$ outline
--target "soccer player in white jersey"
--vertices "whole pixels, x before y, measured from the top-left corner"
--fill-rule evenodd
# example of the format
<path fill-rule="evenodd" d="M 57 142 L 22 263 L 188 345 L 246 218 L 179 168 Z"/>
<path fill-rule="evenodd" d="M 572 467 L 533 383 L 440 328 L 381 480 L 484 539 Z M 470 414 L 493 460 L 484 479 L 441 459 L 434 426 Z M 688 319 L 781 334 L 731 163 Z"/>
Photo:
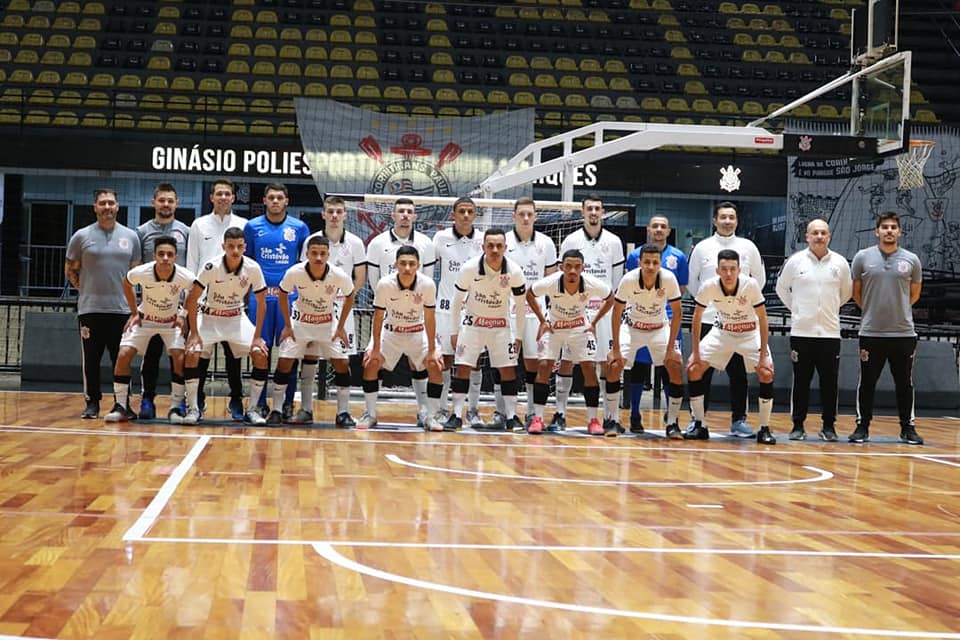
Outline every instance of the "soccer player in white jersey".
<path fill-rule="evenodd" d="M 717 314 L 717 327 L 702 338 L 697 331 L 692 331 L 692 347 L 687 366 L 691 410 L 695 421 L 684 434 L 684 439 L 709 439 L 709 430 L 703 423 L 704 411 L 705 371 L 711 367 L 725 367 L 734 353 L 741 354 L 746 366 L 756 371 L 760 382 L 759 397 L 759 429 L 756 437 L 758 443 L 771 445 L 777 442 L 769 428 L 773 397 L 774 366 L 768 346 L 768 323 L 763 294 L 756 280 L 740 272 L 740 256 L 733 249 L 723 249 L 718 254 L 717 276 L 704 281 L 695 298 L 696 305 L 692 326 L 698 326 L 707 307 L 713 304 Z"/>
<path fill-rule="evenodd" d="M 345 324 L 354 304 L 355 292 L 352 276 L 330 263 L 330 240 L 321 236 L 313 236 L 307 242 L 307 261 L 291 266 L 280 281 L 278 301 L 285 321 L 281 336 L 279 357 L 274 376 L 272 392 L 273 408 L 267 418 L 267 425 L 278 426 L 284 422 L 281 409 L 294 363 L 303 357 L 301 389 L 303 399 L 301 409 L 285 422 L 293 424 L 313 424 L 314 380 L 318 358 L 322 357 L 331 361 L 334 367 L 337 402 L 336 426 L 342 428 L 354 426 L 349 410 L 350 375 L 347 350 L 348 340 Z M 291 311 L 289 297 L 295 291 L 298 295 Z M 337 317 L 337 302 L 342 297 L 343 302 Z"/>
<path fill-rule="evenodd" d="M 669 399 L 666 433 L 667 438 L 680 439 L 682 434 L 677 423 L 677 417 L 684 393 L 682 371 L 682 357 L 677 339 L 682 323 L 681 290 L 675 275 L 662 266 L 661 247 L 651 243 L 643 246 L 640 253 L 640 267 L 629 272 L 622 277 L 614 297 L 612 329 L 614 344 L 620 346 L 609 355 L 607 390 L 607 408 L 618 407 L 620 375 L 624 366 L 633 365 L 638 350 L 646 346 L 655 366 L 665 366 L 669 377 Z M 616 436 L 620 430 L 619 420 L 614 420 L 606 425 L 604 431 L 607 436 Z M 625 324 L 619 322 L 628 306 L 629 310 Z M 668 320 L 667 311 L 669 306 L 671 314 Z"/>
<path fill-rule="evenodd" d="M 401 246 L 411 244 L 417 248 L 421 258 L 421 271 L 432 278 L 435 261 L 433 244 L 430 238 L 424 234 L 414 230 L 414 224 L 417 218 L 413 201 L 408 198 L 397 198 L 392 215 L 393 227 L 374 237 L 368 244 L 366 255 L 368 282 L 372 288 L 377 284 L 382 276 L 392 273 L 396 268 L 396 249 Z"/>
<path fill-rule="evenodd" d="M 433 237 L 434 254 L 439 272 L 437 291 L 436 328 L 444 363 L 443 386 L 440 398 L 445 403 L 450 383 L 450 371 L 454 363 L 454 351 L 449 333 L 451 325 L 450 315 L 456 290 L 455 284 L 462 265 L 470 259 L 482 254 L 483 246 L 481 234 L 474 226 L 476 207 L 472 198 L 463 197 L 454 201 L 452 216 L 454 223 L 452 227 L 440 230 Z M 478 409 L 482 372 L 478 368 L 471 370 L 466 419 L 471 426 L 482 424 Z M 421 384 L 414 378 L 415 385 Z"/>
<path fill-rule="evenodd" d="M 557 251 L 554 242 L 546 235 L 535 231 L 534 226 L 537 216 L 535 201 L 528 197 L 522 197 L 515 201 L 513 214 L 514 228 L 507 233 L 507 257 L 519 265 L 524 274 L 529 292 L 533 284 L 557 270 Z M 522 336 L 523 344 L 522 349 L 527 397 L 527 425 L 535 414 L 534 387 L 540 366 L 538 358 L 538 324 L 532 321 L 536 316 L 527 296 L 525 329 Z M 545 310 L 545 299 L 541 296 L 535 299 L 541 310 Z"/>
<path fill-rule="evenodd" d="M 563 254 L 559 271 L 536 281 L 528 290 L 526 296 L 529 307 L 539 322 L 538 365 L 533 391 L 534 401 L 534 414 L 527 428 L 529 434 L 538 434 L 544 431 L 543 415 L 549 392 L 549 378 L 555 363 L 564 348 L 571 360 L 579 363 L 584 377 L 584 395 L 588 422 L 587 429 L 590 434 L 603 434 L 603 428 L 597 417 L 599 402 L 599 382 L 597 378 L 595 362 L 596 340 L 596 323 L 603 318 L 610 305 L 605 305 L 592 321 L 588 320 L 586 308 L 590 300 L 596 298 L 607 300 L 611 292 L 610 286 L 604 281 L 583 272 L 584 258 L 578 249 L 570 249 Z M 551 304 L 545 318 L 539 303 L 543 296 L 549 296 Z"/>
<path fill-rule="evenodd" d="M 721 202 L 714 208 L 713 221 L 716 232 L 695 245 L 690 255 L 688 288 L 694 299 L 706 280 L 715 278 L 718 252 L 724 249 L 735 250 L 740 257 L 740 272 L 756 280 L 762 292 L 765 283 L 765 268 L 759 250 L 751 240 L 735 235 L 738 224 L 738 209 L 733 202 Z M 743 438 L 753 437 L 754 433 L 746 421 L 748 388 L 747 369 L 739 355 L 735 354 L 725 368 L 730 384 L 731 408 L 731 434 Z M 704 311 L 702 325 L 693 324 L 692 333 L 699 332 L 701 338 L 715 326 L 715 309 L 711 307 Z M 704 377 L 705 399 L 704 406 L 709 409 L 709 393 L 713 370 L 709 369 Z"/>
<path fill-rule="evenodd" d="M 613 290 L 622 278 L 625 259 L 623 245 L 619 237 L 602 227 L 602 222 L 605 211 L 600 197 L 591 193 L 582 202 L 583 227 L 567 236 L 561 244 L 560 251 L 561 255 L 570 249 L 579 249 L 584 256 L 584 272 L 608 282 Z M 572 383 L 572 361 L 564 358 L 559 369 L 556 385 L 557 412 L 552 422 L 551 428 L 564 428 L 566 405 Z M 596 325 L 597 348 L 596 360 L 601 363 L 602 378 L 606 379 L 606 358 L 613 346 L 611 320 L 607 318 Z M 587 308 L 591 321 L 603 303 L 601 299 L 592 299 Z M 616 407 L 606 407 L 607 417 L 612 419 L 612 412 Z"/>
<path fill-rule="evenodd" d="M 425 403 L 418 396 L 418 414 L 426 417 L 423 421 L 426 428 L 432 431 L 443 431 L 444 425 L 438 415 L 442 386 L 441 370 L 444 359 L 437 348 L 435 307 L 436 301 L 436 286 L 433 280 L 419 272 L 419 254 L 414 246 L 405 246 L 397 249 L 396 274 L 382 276 L 374 291 L 374 313 L 370 345 L 364 357 L 363 386 L 366 411 L 357 422 L 356 429 L 367 429 L 377 425 L 377 399 L 379 388 L 378 375 L 380 370 L 393 370 L 402 355 L 406 355 L 413 371 L 426 371 L 428 376 L 427 392 Z"/>
<path fill-rule="evenodd" d="M 153 242 L 154 261 L 135 267 L 129 271 L 123 281 L 124 294 L 130 309 L 130 317 L 126 324 L 122 337 L 113 379 L 115 399 L 114 408 L 103 419 L 108 422 L 127 421 L 130 417 L 127 411 L 132 360 L 137 353 L 144 353 L 151 339 L 159 335 L 172 361 L 171 404 L 167 417 L 172 424 L 182 423 L 183 414 L 179 405 L 184 399 L 183 363 L 184 359 L 183 318 L 180 312 L 180 294 L 191 287 L 195 278 L 193 273 L 176 264 L 177 254 L 177 240 L 171 236 L 159 236 Z M 138 307 L 135 288 L 138 284 L 141 288 L 142 300 Z"/>
<path fill-rule="evenodd" d="M 505 257 L 506 247 L 505 231 L 493 227 L 484 233 L 484 253 L 464 264 L 456 284 L 459 295 L 455 296 L 451 317 L 451 331 L 455 354 L 456 369 L 451 384 L 453 395 L 453 415 L 444 427 L 455 430 L 462 425 L 461 418 L 465 397 L 469 384 L 468 377 L 483 350 L 487 350 L 491 366 L 499 370 L 507 418 L 504 427 L 512 432 L 522 426 L 516 415 L 517 390 L 516 377 L 516 365 L 526 316 L 522 311 L 514 312 L 515 324 L 512 330 L 510 322 L 512 296 L 515 310 L 522 310 L 526 289 L 524 274 L 517 265 Z"/>
<path fill-rule="evenodd" d="M 310 235 L 308 239 L 316 236 L 325 237 L 329 240 L 329 262 L 351 276 L 355 291 L 360 291 L 366 282 L 366 250 L 362 239 L 345 229 L 346 212 L 345 201 L 340 196 L 329 196 L 324 199 L 324 209 L 322 215 L 325 224 L 323 230 Z M 351 310 L 344 324 L 349 339 L 348 354 L 353 355 L 357 353 L 357 333 L 353 310 Z M 336 321 L 339 321 L 340 312 L 345 298 L 341 291 L 336 302 Z M 308 246 L 305 241 L 300 259 L 305 262 L 308 258 L 307 252 Z"/>
<path fill-rule="evenodd" d="M 199 366 L 210 359 L 214 344 L 226 341 L 235 357 L 241 358 L 249 354 L 253 364 L 245 423 L 263 425 L 266 419 L 256 410 L 257 401 L 266 383 L 269 363 L 266 344 L 261 335 L 264 324 L 266 285 L 261 268 L 253 259 L 245 256 L 246 246 L 243 229 L 231 226 L 223 234 L 223 255 L 203 265 L 185 302 L 191 331 L 186 344 L 184 377 L 185 381 L 187 409 L 183 424 L 195 424 L 202 418 L 198 403 Z M 251 290 L 258 301 L 255 325 L 243 313 L 245 296 Z M 198 309 L 198 301 L 204 293 L 206 297 L 202 309 Z"/>

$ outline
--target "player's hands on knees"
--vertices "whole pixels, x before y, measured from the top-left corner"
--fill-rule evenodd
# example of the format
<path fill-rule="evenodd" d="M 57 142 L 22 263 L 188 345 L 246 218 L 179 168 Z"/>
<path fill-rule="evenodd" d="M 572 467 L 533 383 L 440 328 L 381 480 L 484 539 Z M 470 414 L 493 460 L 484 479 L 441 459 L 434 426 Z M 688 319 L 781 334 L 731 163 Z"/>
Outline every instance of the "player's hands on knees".
<path fill-rule="evenodd" d="M 140 318 L 139 313 L 132 313 L 129 317 L 124 327 L 124 333 L 128 332 L 136 326 L 140 326 L 141 322 Z"/>
<path fill-rule="evenodd" d="M 185 350 L 189 352 L 200 353 L 203 349 L 203 344 L 202 340 L 197 332 L 193 332 L 188 338 L 185 344 Z"/>
<path fill-rule="evenodd" d="M 434 366 L 437 370 L 442 370 L 444 365 L 443 355 L 439 351 L 435 350 L 431 350 L 427 355 L 425 361 L 427 366 Z"/>
<path fill-rule="evenodd" d="M 342 344 L 345 348 L 349 346 L 349 337 L 344 327 L 340 327 L 334 334 L 334 338 L 340 340 Z"/>
<path fill-rule="evenodd" d="M 772 381 L 775 373 L 774 365 L 772 359 L 765 354 L 761 356 L 755 369 L 759 379 L 763 382 L 767 382 Z"/>
<path fill-rule="evenodd" d="M 282 343 L 288 340 L 297 341 L 292 327 L 285 327 L 281 332 L 279 339 L 279 343 L 283 344 Z"/>
<path fill-rule="evenodd" d="M 703 368 L 703 362 L 698 351 L 693 351 L 688 359 L 686 368 L 688 374 L 699 374 Z"/>
<path fill-rule="evenodd" d="M 251 344 L 251 353 L 259 353 L 266 357 L 268 350 L 265 340 L 261 337 L 254 339 Z"/>
<path fill-rule="evenodd" d="M 665 362 L 674 362 L 682 366 L 682 357 L 680 353 L 672 349 L 668 349 L 665 358 Z"/>
<path fill-rule="evenodd" d="M 382 351 L 371 349 L 364 352 L 363 363 L 364 369 L 372 364 L 379 367 L 383 361 Z"/>
<path fill-rule="evenodd" d="M 538 329 L 537 338 L 538 342 L 545 334 L 553 332 L 552 326 L 549 320 L 545 320 L 541 322 Z"/>

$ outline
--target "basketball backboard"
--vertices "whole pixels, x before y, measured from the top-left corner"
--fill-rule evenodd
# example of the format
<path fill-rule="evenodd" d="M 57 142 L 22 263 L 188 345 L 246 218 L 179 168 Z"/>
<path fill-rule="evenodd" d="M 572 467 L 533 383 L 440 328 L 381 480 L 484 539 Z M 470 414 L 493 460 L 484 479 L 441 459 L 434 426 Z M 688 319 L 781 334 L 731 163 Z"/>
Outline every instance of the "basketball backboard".
<path fill-rule="evenodd" d="M 905 149 L 909 141 L 910 86 L 911 52 L 907 51 L 888 56 L 863 69 L 860 75 L 853 78 L 851 88 L 851 135 L 877 138 L 877 153 L 884 154 L 898 152 Z"/>
<path fill-rule="evenodd" d="M 851 26 L 850 59 L 852 65 L 862 67 L 881 59 L 895 52 L 898 44 L 898 30 L 899 0 L 867 0 L 866 6 L 851 9 Z"/>

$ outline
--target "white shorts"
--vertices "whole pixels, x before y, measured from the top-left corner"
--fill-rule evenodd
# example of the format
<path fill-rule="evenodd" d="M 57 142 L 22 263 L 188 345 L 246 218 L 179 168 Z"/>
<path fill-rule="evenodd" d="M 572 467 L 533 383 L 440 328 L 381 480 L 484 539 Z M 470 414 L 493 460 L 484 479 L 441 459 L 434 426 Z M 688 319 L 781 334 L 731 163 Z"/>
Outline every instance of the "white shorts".
<path fill-rule="evenodd" d="M 646 346 L 651 356 L 652 365 L 658 366 L 663 365 L 667 352 L 670 330 L 670 324 L 664 323 L 660 328 L 651 330 L 636 328 L 627 324 L 621 325 L 620 336 L 620 349 L 621 355 L 626 361 L 625 368 L 631 368 L 635 360 L 637 351 Z M 673 347 L 674 351 L 680 353 L 680 344 L 674 340 Z"/>
<path fill-rule="evenodd" d="M 120 343 L 120 347 L 132 347 L 140 354 L 144 354 L 150 341 L 154 335 L 159 335 L 162 339 L 168 353 L 173 350 L 184 350 L 185 341 L 181 329 L 175 326 L 167 325 L 146 325 L 140 324 L 123 333 Z"/>
<path fill-rule="evenodd" d="M 451 342 L 450 327 L 450 313 L 437 311 L 435 314 L 436 332 L 436 338 L 441 354 L 445 356 L 454 356 L 454 350 Z"/>
<path fill-rule="evenodd" d="M 531 314 L 525 315 L 524 332 L 522 338 L 522 347 L 524 359 L 538 359 L 539 348 L 537 338 L 537 334 L 539 330 L 539 322 L 535 315 Z M 515 316 L 511 314 L 510 321 L 511 330 L 516 336 L 515 320 Z"/>
<path fill-rule="evenodd" d="M 512 367 L 517 364 L 518 356 L 514 341 L 513 333 L 509 327 L 491 328 L 480 328 L 473 326 L 462 326 L 459 331 L 457 347 L 455 357 L 455 364 L 476 367 L 480 355 L 487 349 L 491 367 L 498 368 Z"/>
<path fill-rule="evenodd" d="M 605 363 L 607 356 L 613 348 L 611 319 L 609 313 L 596 325 L 596 350 L 594 358 L 595 362 Z M 587 323 L 592 322 L 596 316 L 598 309 L 586 309 Z M 565 352 L 562 356 L 562 360 L 576 361 Z"/>
<path fill-rule="evenodd" d="M 279 357 L 298 360 L 306 356 L 331 360 L 348 359 L 348 348 L 338 339 L 333 339 L 333 333 L 336 326 L 333 322 L 326 322 L 317 324 L 307 323 L 292 320 L 291 324 L 296 340 L 284 340 L 280 346 Z"/>
<path fill-rule="evenodd" d="M 563 349 L 566 358 L 573 362 L 595 362 L 595 356 L 597 348 L 596 338 L 592 332 L 588 331 L 585 326 L 576 329 L 566 330 L 557 330 L 545 333 L 538 343 L 538 359 L 556 361 Z"/>
<path fill-rule="evenodd" d="M 384 330 L 381 334 L 381 352 L 384 357 L 382 368 L 388 370 L 393 370 L 402 355 L 406 355 L 411 368 L 416 371 L 424 370 L 424 361 L 429 350 L 426 332 L 422 330 L 409 333 L 402 333 Z"/>
<path fill-rule="evenodd" d="M 356 324 L 353 307 L 352 307 L 344 324 L 344 328 L 348 338 L 348 344 L 346 350 L 347 355 L 350 356 L 357 354 L 357 346 L 358 338 L 356 328 Z M 343 304 L 339 301 L 334 303 L 334 323 L 339 322 L 340 316 L 340 310 Z"/>
<path fill-rule="evenodd" d="M 739 333 L 729 332 L 714 327 L 700 342 L 700 359 L 716 369 L 724 369 L 734 353 L 738 353 L 743 357 L 745 366 L 748 373 L 755 370 L 760 358 L 760 339 L 759 332 L 755 330 Z M 769 346 L 766 355 L 770 358 Z"/>
<path fill-rule="evenodd" d="M 227 342 L 235 358 L 242 358 L 248 355 L 255 333 L 255 327 L 245 314 L 229 317 L 217 316 L 201 313 L 198 317 L 198 331 L 203 344 L 201 352 L 201 357 L 208 360 L 212 355 L 214 346 L 218 343 Z"/>

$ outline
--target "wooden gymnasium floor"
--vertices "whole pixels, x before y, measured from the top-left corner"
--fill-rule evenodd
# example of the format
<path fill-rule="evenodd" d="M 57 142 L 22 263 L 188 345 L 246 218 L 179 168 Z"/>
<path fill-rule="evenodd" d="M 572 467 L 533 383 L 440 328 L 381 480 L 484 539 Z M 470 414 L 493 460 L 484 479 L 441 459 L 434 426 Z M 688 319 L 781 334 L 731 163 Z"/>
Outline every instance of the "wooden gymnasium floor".
<path fill-rule="evenodd" d="M 960 638 L 960 424 L 955 417 L 920 419 L 924 448 L 897 444 L 893 419 L 877 419 L 871 445 L 785 441 L 786 415 L 776 415 L 777 446 L 766 448 L 723 437 L 697 443 L 643 437 L 531 436 L 219 427 L 179 428 L 156 423 L 113 426 L 77 418 L 83 402 L 76 394 L 7 392 L 0 395 L 0 548 L 0 636 L 60 638 L 553 638 L 697 638 Z M 385 402 L 381 421 L 412 415 L 412 406 Z M 211 413 L 223 412 L 223 399 L 211 398 Z M 318 418 L 332 418 L 329 408 L 317 406 Z M 851 431 L 847 414 L 840 433 Z M 659 416 L 647 410 L 648 425 Z"/>

